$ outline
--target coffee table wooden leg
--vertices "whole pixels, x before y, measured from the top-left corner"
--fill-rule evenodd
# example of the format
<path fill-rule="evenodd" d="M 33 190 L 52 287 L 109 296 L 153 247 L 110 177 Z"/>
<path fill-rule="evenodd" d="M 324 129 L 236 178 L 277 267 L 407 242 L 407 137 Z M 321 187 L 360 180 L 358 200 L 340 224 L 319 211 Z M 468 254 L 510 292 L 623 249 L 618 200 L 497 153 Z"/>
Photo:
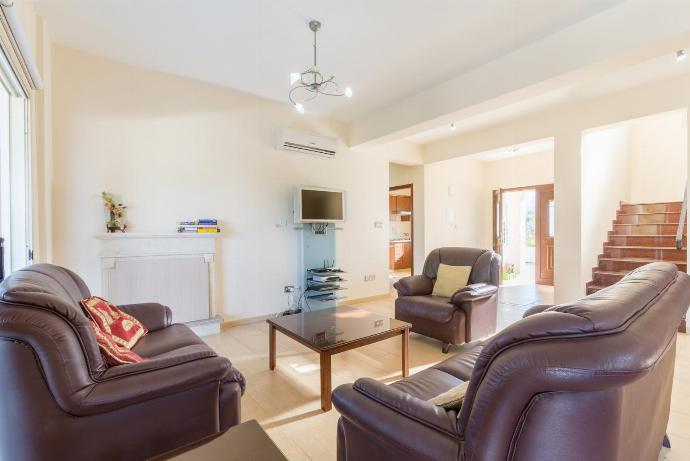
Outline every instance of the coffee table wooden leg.
<path fill-rule="evenodd" d="M 270 370 L 274 370 L 276 363 L 276 328 L 269 324 L 269 366 Z"/>
<path fill-rule="evenodd" d="M 331 354 L 323 352 L 320 355 L 320 372 L 321 394 L 321 407 L 323 411 L 328 411 L 332 409 L 331 396 Z"/>
<path fill-rule="evenodd" d="M 409 377 L 409 329 L 405 329 L 402 334 L 402 377 Z"/>

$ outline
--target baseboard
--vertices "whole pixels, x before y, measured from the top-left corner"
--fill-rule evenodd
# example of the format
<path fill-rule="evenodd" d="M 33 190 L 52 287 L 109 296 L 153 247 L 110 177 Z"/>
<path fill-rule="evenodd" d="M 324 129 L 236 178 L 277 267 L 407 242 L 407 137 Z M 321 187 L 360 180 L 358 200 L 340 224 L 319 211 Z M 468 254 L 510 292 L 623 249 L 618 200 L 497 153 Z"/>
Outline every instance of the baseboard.
<path fill-rule="evenodd" d="M 199 336 L 206 336 L 218 334 L 221 332 L 222 318 L 219 314 L 215 316 L 207 319 L 190 322 L 185 323 L 193 332 Z"/>
<path fill-rule="evenodd" d="M 221 324 L 221 330 L 225 330 L 233 327 L 266 321 L 267 319 L 275 317 L 279 313 L 272 313 L 259 316 L 243 318 L 235 320 L 225 321 Z M 339 305 L 355 305 L 373 301 L 389 299 L 395 295 L 388 293 L 361 298 L 349 299 L 338 304 Z"/>
<path fill-rule="evenodd" d="M 223 322 L 221 325 L 221 330 L 225 330 L 233 327 L 255 323 L 262 322 L 266 321 L 267 319 L 275 317 L 278 313 L 272 313 L 259 316 L 251 317 L 228 321 Z"/>
<path fill-rule="evenodd" d="M 375 301 L 389 299 L 395 296 L 392 293 L 388 292 L 387 293 L 366 297 L 351 299 L 346 300 L 338 305 L 353 305 L 365 303 Z"/>

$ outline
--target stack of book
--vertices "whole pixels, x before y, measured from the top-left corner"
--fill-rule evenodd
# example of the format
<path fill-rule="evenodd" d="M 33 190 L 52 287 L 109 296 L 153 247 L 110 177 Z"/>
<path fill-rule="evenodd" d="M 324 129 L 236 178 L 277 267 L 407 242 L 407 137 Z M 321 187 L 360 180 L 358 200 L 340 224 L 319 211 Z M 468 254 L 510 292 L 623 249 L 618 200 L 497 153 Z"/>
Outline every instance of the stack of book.
<path fill-rule="evenodd" d="M 185 220 L 178 222 L 177 228 L 179 233 L 219 233 L 220 230 L 217 219 L 207 218 L 200 219 Z"/>

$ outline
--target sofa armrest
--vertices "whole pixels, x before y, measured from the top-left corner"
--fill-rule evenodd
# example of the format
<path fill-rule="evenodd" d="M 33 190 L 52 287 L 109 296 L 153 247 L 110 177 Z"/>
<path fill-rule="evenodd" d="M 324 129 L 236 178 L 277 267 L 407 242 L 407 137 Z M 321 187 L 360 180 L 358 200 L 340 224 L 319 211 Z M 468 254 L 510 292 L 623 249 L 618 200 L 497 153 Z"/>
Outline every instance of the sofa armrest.
<path fill-rule="evenodd" d="M 399 280 L 394 284 L 394 288 L 398 291 L 398 296 L 418 296 L 431 294 L 433 290 L 433 283 L 431 279 L 424 275 L 415 275 L 413 276 L 405 277 Z"/>
<path fill-rule="evenodd" d="M 364 415 L 359 412 L 353 413 L 353 410 L 360 409 L 367 412 L 378 406 L 382 406 L 392 410 L 396 416 L 413 420 L 429 428 L 452 437 L 457 437 L 456 420 L 456 412 L 446 410 L 442 408 L 415 397 L 396 388 L 387 385 L 370 378 L 360 378 L 354 384 L 341 386 L 334 391 L 334 401 L 338 401 L 346 412 L 355 419 Z M 346 393 L 349 397 L 360 396 L 366 399 L 348 399 Z M 346 406 L 344 403 L 344 399 L 350 400 Z M 356 394 L 352 394 L 348 389 L 352 389 Z"/>
<path fill-rule="evenodd" d="M 132 316 L 138 320 L 150 331 L 156 331 L 167 327 L 172 324 L 172 313 L 169 307 L 156 303 L 139 303 L 137 304 L 119 305 L 118 308 L 124 312 Z"/>
<path fill-rule="evenodd" d="M 128 369 L 123 372 L 112 373 L 104 377 L 82 391 L 75 400 L 75 405 L 65 410 L 76 416 L 86 416 L 107 412 L 146 401 L 175 394 L 193 389 L 198 389 L 210 384 L 225 382 L 237 374 L 228 359 L 216 356 L 190 361 L 173 366 L 152 369 L 145 372 L 138 368 L 139 364 L 121 365 L 110 369 L 115 370 L 119 368 Z M 135 373 L 126 373 L 136 368 L 141 372 Z"/>
<path fill-rule="evenodd" d="M 552 305 L 546 304 L 548 305 L 539 305 L 533 306 L 526 310 L 523 314 L 523 318 L 525 318 L 529 316 L 543 312 L 547 309 L 551 307 L 553 307 L 553 305 Z"/>
<path fill-rule="evenodd" d="M 396 389 L 369 378 L 361 378 L 353 384 L 343 384 L 333 391 L 333 403 L 343 418 L 351 422 L 372 437 L 409 453 L 415 454 L 418 459 L 455 459 L 458 450 L 459 436 L 457 429 L 457 412 L 448 411 Z"/>
<path fill-rule="evenodd" d="M 217 357 L 216 353 L 205 345 L 195 344 L 176 349 L 172 351 L 158 355 L 152 358 L 147 358 L 141 362 L 121 365 L 109 367 L 98 379 L 102 381 L 120 378 L 129 375 L 145 373 L 165 368 L 177 366 L 181 364 L 211 357 Z"/>
<path fill-rule="evenodd" d="M 456 291 L 451 298 L 451 303 L 459 307 L 463 303 L 468 302 L 472 302 L 489 297 L 497 293 L 498 289 L 495 285 L 484 283 L 477 283 L 468 285 Z"/>

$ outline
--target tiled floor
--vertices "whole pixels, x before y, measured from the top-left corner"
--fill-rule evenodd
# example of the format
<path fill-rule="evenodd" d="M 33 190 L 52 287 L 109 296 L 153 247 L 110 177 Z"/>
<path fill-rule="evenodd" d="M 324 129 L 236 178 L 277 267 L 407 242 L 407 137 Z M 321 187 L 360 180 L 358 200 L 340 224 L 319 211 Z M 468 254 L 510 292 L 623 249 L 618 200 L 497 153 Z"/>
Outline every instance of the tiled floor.
<path fill-rule="evenodd" d="M 280 334 L 277 335 L 278 357 L 276 371 L 268 371 L 268 327 L 262 322 L 230 328 L 219 335 L 206 337 L 207 342 L 222 355 L 229 357 L 237 368 L 246 375 L 248 386 L 242 401 L 243 420 L 257 419 L 290 460 L 332 461 L 336 459 L 336 427 L 338 416 L 336 409 L 324 414 L 320 408 L 318 355 Z M 400 338 L 395 338 L 333 356 L 333 387 L 367 376 L 389 383 L 400 379 Z M 690 354 L 690 338 L 686 335 L 679 335 L 677 361 L 669 433 L 673 447 L 660 455 L 660 461 L 690 460 Z M 498 319 L 500 329 L 522 317 L 522 312 L 532 305 L 551 303 L 553 296 L 551 287 L 519 286 L 502 288 Z M 441 352 L 439 342 L 414 334 L 410 341 L 410 372 L 414 373 L 446 358 Z M 389 298 L 358 304 L 357 307 L 393 316 L 393 296 Z M 459 345 L 451 353 L 461 350 Z"/>

